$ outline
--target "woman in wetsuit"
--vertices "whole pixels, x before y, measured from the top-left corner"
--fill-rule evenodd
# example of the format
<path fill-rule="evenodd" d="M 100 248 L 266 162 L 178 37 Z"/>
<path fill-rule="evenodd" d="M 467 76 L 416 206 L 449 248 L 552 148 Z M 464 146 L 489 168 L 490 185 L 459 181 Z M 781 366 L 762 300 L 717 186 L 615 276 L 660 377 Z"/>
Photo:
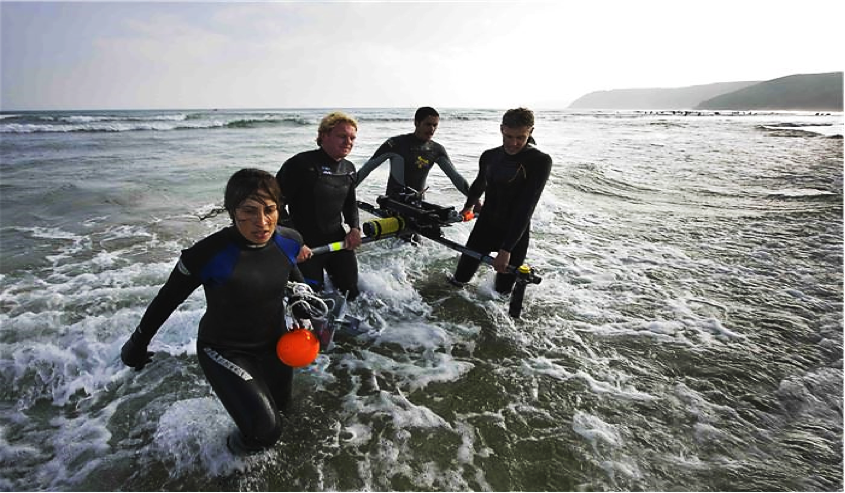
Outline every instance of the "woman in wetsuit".
<path fill-rule="evenodd" d="M 358 266 L 354 249 L 361 245 L 361 236 L 355 188 L 356 176 L 355 166 L 345 158 L 352 150 L 357 133 L 357 122 L 349 116 L 339 112 L 333 112 L 323 118 L 318 131 L 317 143 L 320 148 L 296 154 L 283 164 L 276 176 L 282 195 L 283 201 L 287 206 L 291 226 L 301 233 L 306 244 L 306 261 L 300 265 L 300 269 L 311 287 L 317 292 L 323 289 L 323 271 L 328 274 L 335 288 L 351 301 L 358 297 Z M 315 247 L 343 240 L 345 248 L 338 251 L 311 257 L 310 247 Z M 348 225 L 349 231 L 344 228 L 343 221 Z"/>
<path fill-rule="evenodd" d="M 480 253 L 498 252 L 492 264 L 496 272 L 495 289 L 502 294 L 510 292 L 515 281 L 515 275 L 505 272 L 509 266 L 519 267 L 525 260 L 529 243 L 530 220 L 550 174 L 552 163 L 551 157 L 535 147 L 531 136 L 534 126 L 534 115 L 528 108 L 509 109 L 504 115 L 500 129 L 503 139 L 503 145 L 483 152 L 479 160 L 479 173 L 470 188 L 462 214 L 472 210 L 483 193 L 486 198 L 479 217 L 466 243 L 466 247 Z M 449 279 L 452 283 L 461 286 L 470 280 L 478 268 L 480 261 L 467 255 L 461 255 L 455 274 Z"/>
<path fill-rule="evenodd" d="M 150 341 L 164 322 L 193 291 L 202 285 L 206 296 L 206 311 L 199 323 L 197 353 L 200 365 L 211 386 L 238 427 L 239 432 L 229 437 L 227 443 L 233 451 L 256 451 L 274 445 L 282 433 L 279 411 L 287 406 L 291 398 L 292 369 L 281 362 L 275 352 L 276 342 L 286 330 L 284 297 L 289 279 L 303 281 L 296 266 L 303 244 L 300 234 L 292 229 L 277 226 L 280 193 L 274 176 L 258 169 L 242 169 L 231 177 L 225 190 L 224 207 L 234 223 L 183 251 L 177 264 L 166 282 L 148 307 L 139 324 L 121 350 L 121 359 L 128 366 L 141 370 L 151 359 L 152 353 L 147 350 Z"/>

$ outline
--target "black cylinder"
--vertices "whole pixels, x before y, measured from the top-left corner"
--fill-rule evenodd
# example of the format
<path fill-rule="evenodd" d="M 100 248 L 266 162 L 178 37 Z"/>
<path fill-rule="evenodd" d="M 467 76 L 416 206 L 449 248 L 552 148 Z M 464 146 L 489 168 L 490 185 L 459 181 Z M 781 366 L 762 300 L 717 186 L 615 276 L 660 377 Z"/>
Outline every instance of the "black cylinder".
<path fill-rule="evenodd" d="M 519 279 L 515 284 L 511 293 L 509 308 L 509 314 L 512 318 L 519 319 L 521 314 L 525 290 L 527 282 L 521 282 Z"/>

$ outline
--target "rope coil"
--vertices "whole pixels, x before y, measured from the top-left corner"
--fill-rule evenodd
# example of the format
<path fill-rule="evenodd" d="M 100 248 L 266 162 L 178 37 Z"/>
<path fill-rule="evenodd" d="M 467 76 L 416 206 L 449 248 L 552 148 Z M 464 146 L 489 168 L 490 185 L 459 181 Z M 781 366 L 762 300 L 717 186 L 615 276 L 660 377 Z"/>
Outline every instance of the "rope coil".
<path fill-rule="evenodd" d="M 325 319 L 334 307 L 334 299 L 325 300 L 316 295 L 311 287 L 304 283 L 292 282 L 288 282 L 287 287 L 291 292 L 289 296 L 290 302 L 288 307 L 295 316 L 297 312 L 303 314 L 307 314 L 307 317 L 296 317 L 300 318 Z"/>

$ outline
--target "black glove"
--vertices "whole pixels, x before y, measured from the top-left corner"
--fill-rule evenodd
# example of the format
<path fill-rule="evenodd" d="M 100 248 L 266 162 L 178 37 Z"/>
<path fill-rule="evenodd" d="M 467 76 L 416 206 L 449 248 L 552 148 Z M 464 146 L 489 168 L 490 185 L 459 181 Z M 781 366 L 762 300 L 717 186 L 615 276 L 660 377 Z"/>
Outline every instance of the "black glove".
<path fill-rule="evenodd" d="M 121 359 L 124 364 L 135 369 L 136 371 L 140 371 L 145 365 L 151 361 L 154 353 L 147 350 L 149 341 L 143 338 L 138 328 L 136 329 L 121 349 Z"/>

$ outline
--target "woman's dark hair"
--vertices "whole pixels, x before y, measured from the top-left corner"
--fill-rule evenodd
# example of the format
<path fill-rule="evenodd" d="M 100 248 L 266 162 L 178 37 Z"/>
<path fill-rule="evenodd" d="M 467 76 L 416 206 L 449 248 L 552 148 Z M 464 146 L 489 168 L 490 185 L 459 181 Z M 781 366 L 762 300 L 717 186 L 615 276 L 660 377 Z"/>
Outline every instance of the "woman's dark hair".
<path fill-rule="evenodd" d="M 278 205 L 280 201 L 281 193 L 276 177 L 265 171 L 252 168 L 239 170 L 231 176 L 227 184 L 224 196 L 224 207 L 231 217 L 234 217 L 235 209 L 246 200 L 251 199 L 264 203 L 268 197 Z"/>

